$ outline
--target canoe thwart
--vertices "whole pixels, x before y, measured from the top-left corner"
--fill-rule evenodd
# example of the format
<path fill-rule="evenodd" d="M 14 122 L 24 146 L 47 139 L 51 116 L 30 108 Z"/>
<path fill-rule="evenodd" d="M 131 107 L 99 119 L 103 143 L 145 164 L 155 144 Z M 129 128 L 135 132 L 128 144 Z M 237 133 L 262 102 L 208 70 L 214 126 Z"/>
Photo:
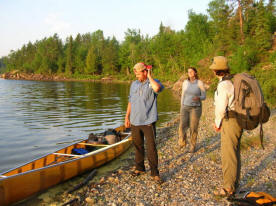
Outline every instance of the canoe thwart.
<path fill-rule="evenodd" d="M 55 155 L 67 156 L 74 157 L 79 157 L 84 155 L 77 155 L 71 154 L 57 153 L 52 153 Z"/>
<path fill-rule="evenodd" d="M 77 144 L 84 145 L 91 146 L 95 146 L 104 147 L 109 146 L 111 145 L 102 144 L 98 144 L 84 143 L 79 143 Z"/>

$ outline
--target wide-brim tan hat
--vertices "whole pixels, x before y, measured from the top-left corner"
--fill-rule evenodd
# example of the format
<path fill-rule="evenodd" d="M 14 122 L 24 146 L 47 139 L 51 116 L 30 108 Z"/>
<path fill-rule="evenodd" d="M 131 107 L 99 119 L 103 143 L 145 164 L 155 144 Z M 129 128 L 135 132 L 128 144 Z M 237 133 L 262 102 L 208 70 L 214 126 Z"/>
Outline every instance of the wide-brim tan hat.
<path fill-rule="evenodd" d="M 213 70 L 227 70 L 229 69 L 228 64 L 227 58 L 223 56 L 218 56 L 214 57 L 212 64 L 209 68 Z"/>

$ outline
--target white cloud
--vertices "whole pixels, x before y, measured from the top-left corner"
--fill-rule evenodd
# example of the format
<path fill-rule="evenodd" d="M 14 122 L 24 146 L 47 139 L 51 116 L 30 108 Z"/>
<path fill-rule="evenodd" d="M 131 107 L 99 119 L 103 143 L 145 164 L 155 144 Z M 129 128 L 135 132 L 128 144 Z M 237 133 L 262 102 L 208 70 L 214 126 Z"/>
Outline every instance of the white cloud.
<path fill-rule="evenodd" d="M 49 27 L 50 32 L 53 33 L 66 33 L 70 27 L 70 23 L 67 22 L 61 19 L 59 14 L 55 13 L 51 13 L 44 19 L 44 23 L 46 23 Z"/>

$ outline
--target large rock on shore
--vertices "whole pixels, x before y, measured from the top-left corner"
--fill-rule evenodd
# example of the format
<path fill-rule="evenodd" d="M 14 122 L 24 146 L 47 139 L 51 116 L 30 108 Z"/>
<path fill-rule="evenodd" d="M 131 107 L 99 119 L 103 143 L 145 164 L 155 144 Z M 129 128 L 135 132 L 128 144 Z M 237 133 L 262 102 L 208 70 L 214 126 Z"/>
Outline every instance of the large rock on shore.
<path fill-rule="evenodd" d="M 173 85 L 172 90 L 176 92 L 179 96 L 181 96 L 182 86 L 184 80 L 187 79 L 188 75 L 187 77 L 187 74 L 183 74 L 185 75 L 182 75 L 178 81 Z"/>
<path fill-rule="evenodd" d="M 181 96 L 182 89 L 182 85 L 184 81 L 184 80 L 188 78 L 187 74 L 185 74 L 181 76 L 177 82 L 173 85 L 172 90 L 176 92 L 177 95 Z M 204 82 L 204 86 L 206 90 L 208 90 L 210 86 L 205 82 L 203 81 L 205 80 L 201 80 Z"/>

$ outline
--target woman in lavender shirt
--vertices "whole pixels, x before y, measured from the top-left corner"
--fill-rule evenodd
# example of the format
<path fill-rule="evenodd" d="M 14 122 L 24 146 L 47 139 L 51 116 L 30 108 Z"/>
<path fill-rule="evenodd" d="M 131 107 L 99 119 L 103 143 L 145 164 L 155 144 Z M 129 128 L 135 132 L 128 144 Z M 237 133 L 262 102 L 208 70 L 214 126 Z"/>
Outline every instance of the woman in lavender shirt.
<path fill-rule="evenodd" d="M 196 148 L 196 142 L 197 138 L 199 121 L 202 113 L 202 106 L 201 101 L 206 99 L 206 92 L 202 81 L 198 79 L 197 70 L 191 66 L 188 70 L 188 79 L 183 82 L 182 89 L 181 102 L 180 117 L 179 134 L 179 138 L 178 143 L 180 147 L 186 147 L 187 141 L 187 131 L 190 127 L 190 148 L 189 152 L 194 153 Z"/>

